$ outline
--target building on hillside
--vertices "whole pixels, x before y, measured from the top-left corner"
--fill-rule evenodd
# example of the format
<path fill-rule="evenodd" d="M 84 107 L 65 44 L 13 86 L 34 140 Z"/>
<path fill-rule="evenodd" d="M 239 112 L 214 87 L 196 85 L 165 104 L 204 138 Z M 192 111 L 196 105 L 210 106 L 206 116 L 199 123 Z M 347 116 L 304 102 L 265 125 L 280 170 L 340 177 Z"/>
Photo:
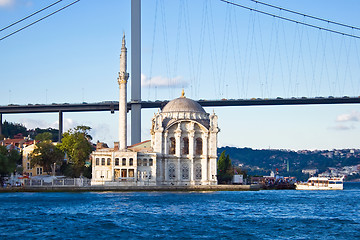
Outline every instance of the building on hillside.
<path fill-rule="evenodd" d="M 30 160 L 30 155 L 34 150 L 36 146 L 36 142 L 34 141 L 33 140 L 33 144 L 27 146 L 22 149 L 22 160 L 23 172 L 23 176 L 27 176 L 29 177 L 43 175 L 48 175 L 43 171 L 43 167 L 39 166 L 37 166 L 31 167 Z"/>
<path fill-rule="evenodd" d="M 143 142 L 127 147 L 126 98 L 127 92 L 126 88 L 129 75 L 126 71 L 126 58 L 125 35 L 122 41 L 122 46 L 120 58 L 120 71 L 118 81 L 120 90 L 119 109 L 119 142 L 114 144 L 114 148 L 105 148 L 100 145 L 92 154 L 92 185 L 127 186 L 192 185 L 217 185 L 217 166 L 216 162 L 217 156 L 217 135 L 219 131 L 217 117 L 214 113 L 210 115 L 196 102 L 185 97 L 184 93 L 164 106 L 161 112 L 156 113 L 152 119 L 151 140 Z"/>
<path fill-rule="evenodd" d="M 31 177 L 38 176 L 48 175 L 48 173 L 44 171 L 43 167 L 39 165 L 35 165 L 34 167 L 31 167 L 31 160 L 30 155 L 34 150 L 36 148 L 36 144 L 40 142 L 40 141 L 33 140 L 32 142 L 34 142 L 32 144 L 27 146 L 22 149 L 22 162 L 23 172 L 23 176 Z M 52 142 L 52 144 L 56 145 L 59 143 L 55 142 Z M 55 172 L 51 173 L 54 174 L 55 174 Z M 66 159 L 63 160 L 66 161 Z"/>
<path fill-rule="evenodd" d="M 34 142 L 29 138 L 31 137 L 24 137 L 21 133 L 17 133 L 12 139 L 8 138 L 5 139 L 0 141 L 0 145 L 8 147 L 8 146 L 12 146 L 16 148 L 17 149 L 22 149 L 22 148 L 32 144 Z"/>

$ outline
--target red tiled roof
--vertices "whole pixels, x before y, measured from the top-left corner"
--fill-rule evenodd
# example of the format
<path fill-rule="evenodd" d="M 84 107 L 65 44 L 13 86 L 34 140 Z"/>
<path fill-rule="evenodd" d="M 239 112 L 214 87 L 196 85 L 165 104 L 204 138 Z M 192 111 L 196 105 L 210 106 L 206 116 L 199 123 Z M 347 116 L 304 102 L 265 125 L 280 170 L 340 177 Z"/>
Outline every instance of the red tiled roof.
<path fill-rule="evenodd" d="M 134 147 L 140 145 L 151 141 L 152 140 L 147 140 L 145 141 L 131 145 L 132 146 L 128 146 L 128 148 Z"/>

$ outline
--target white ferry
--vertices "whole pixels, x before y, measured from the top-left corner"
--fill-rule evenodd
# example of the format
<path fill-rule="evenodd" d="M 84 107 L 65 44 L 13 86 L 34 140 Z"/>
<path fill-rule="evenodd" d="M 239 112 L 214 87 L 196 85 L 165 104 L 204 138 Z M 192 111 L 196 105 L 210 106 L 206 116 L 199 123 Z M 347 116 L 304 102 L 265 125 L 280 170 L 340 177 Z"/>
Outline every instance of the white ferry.
<path fill-rule="evenodd" d="M 303 183 L 295 183 L 296 189 L 297 190 L 343 190 L 343 178 L 345 177 L 310 177 L 307 182 Z"/>

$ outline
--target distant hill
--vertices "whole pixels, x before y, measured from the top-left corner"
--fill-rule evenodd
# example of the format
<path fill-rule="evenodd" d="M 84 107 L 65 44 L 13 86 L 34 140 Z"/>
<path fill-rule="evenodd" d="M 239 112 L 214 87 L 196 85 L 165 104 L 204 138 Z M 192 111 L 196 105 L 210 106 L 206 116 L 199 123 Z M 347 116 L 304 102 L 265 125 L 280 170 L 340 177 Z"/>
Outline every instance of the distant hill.
<path fill-rule="evenodd" d="M 226 154 L 229 154 L 233 165 L 242 167 L 242 168 L 247 170 L 249 175 L 269 175 L 271 171 L 276 172 L 276 168 L 281 176 L 294 176 L 301 180 L 307 179 L 308 175 L 302 173 L 302 169 L 318 169 L 320 173 L 325 171 L 330 167 L 336 168 L 360 164 L 360 150 L 351 150 L 347 149 L 343 150 L 323 151 L 301 151 L 297 152 L 288 150 L 273 150 L 271 149 L 257 150 L 249 148 L 223 147 L 218 148 L 218 154 L 220 155 L 222 151 L 226 151 Z"/>
<path fill-rule="evenodd" d="M 0 136 L 0 141 L 4 138 L 12 138 L 16 135 L 20 133 L 25 137 L 30 136 L 33 140 L 39 133 L 49 132 L 52 134 L 52 138 L 53 142 L 58 140 L 59 131 L 60 130 L 51 128 L 43 129 L 39 128 L 33 129 L 28 129 L 23 125 L 18 123 L 14 123 L 5 121 L 4 122 L 2 126 L 2 136 Z"/>

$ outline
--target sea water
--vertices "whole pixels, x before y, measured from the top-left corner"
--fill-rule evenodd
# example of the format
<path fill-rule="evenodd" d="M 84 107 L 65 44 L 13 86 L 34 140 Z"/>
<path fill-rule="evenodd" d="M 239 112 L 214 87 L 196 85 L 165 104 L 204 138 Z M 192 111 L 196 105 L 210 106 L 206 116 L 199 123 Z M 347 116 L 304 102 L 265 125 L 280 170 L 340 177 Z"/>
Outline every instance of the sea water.
<path fill-rule="evenodd" d="M 344 191 L 312 191 L 278 190 L 231 192 L 96 192 L 74 193 L 0 193 L 0 239 L 7 239 L 153 239 L 157 238 L 164 239 L 360 239 L 360 183 L 344 183 Z"/>

